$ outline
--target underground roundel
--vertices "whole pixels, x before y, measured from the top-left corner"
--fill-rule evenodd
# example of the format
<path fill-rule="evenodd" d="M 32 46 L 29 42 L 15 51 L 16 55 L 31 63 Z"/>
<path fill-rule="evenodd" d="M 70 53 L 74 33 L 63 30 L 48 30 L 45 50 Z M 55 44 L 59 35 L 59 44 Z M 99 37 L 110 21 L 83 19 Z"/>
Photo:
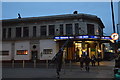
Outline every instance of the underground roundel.
<path fill-rule="evenodd" d="M 111 37 L 113 41 L 114 40 L 118 40 L 119 35 L 116 33 L 112 33 Z"/>

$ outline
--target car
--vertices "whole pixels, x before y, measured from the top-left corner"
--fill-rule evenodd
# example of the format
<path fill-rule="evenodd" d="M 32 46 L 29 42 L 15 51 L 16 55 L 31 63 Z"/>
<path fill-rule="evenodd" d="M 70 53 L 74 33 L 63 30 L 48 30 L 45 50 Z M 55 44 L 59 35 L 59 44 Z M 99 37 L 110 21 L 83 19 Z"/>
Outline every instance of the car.
<path fill-rule="evenodd" d="M 115 80 L 120 80 L 120 70 L 119 68 L 116 74 L 114 74 L 114 76 Z"/>

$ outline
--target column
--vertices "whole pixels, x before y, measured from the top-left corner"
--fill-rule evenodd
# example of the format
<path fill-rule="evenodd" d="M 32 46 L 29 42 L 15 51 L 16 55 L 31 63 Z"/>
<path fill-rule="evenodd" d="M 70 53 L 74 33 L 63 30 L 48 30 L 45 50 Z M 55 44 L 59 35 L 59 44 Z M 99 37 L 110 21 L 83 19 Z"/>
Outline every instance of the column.
<path fill-rule="evenodd" d="M 49 36 L 49 25 L 46 25 L 47 29 L 46 28 L 47 34 L 46 36 Z"/>
<path fill-rule="evenodd" d="M 21 27 L 21 37 L 23 37 L 23 27 Z"/>
<path fill-rule="evenodd" d="M 75 25 L 76 24 L 72 23 L 73 35 L 75 35 Z"/>
<path fill-rule="evenodd" d="M 64 23 L 63 26 L 63 34 L 66 35 L 66 27 Z"/>
<path fill-rule="evenodd" d="M 33 26 L 29 26 L 29 37 L 33 37 Z"/>
<path fill-rule="evenodd" d="M 104 56 L 104 49 L 103 51 L 104 47 L 103 49 L 103 44 L 101 44 L 101 57 L 103 60 Z"/>
<path fill-rule="evenodd" d="M 14 32 L 16 32 L 16 28 L 11 28 L 11 38 L 15 38 L 16 37 L 16 33 Z"/>

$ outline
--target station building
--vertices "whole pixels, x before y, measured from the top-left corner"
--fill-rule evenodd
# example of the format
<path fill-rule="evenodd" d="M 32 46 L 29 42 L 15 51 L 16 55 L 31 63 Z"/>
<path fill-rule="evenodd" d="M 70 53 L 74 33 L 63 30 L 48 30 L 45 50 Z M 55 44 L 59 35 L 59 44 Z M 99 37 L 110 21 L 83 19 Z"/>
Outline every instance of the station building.
<path fill-rule="evenodd" d="M 95 57 L 101 56 L 99 57 L 104 58 L 104 43 L 110 43 L 114 41 L 112 40 L 111 40 L 110 36 L 103 36 L 103 28 L 105 28 L 105 27 L 100 18 L 94 15 L 84 14 L 65 14 L 63 15 L 56 15 L 50 16 L 36 17 L 22 18 L 10 19 L 2 20 L 2 60 L 30 60 L 34 59 L 43 60 L 51 60 L 59 50 L 61 47 L 65 42 L 65 41 L 69 39 L 69 41 L 67 45 L 65 46 L 64 50 L 65 54 L 65 58 L 68 60 L 73 60 L 75 59 L 76 51 L 80 58 L 82 54 L 87 55 L 90 57 L 93 55 L 97 56 Z"/>

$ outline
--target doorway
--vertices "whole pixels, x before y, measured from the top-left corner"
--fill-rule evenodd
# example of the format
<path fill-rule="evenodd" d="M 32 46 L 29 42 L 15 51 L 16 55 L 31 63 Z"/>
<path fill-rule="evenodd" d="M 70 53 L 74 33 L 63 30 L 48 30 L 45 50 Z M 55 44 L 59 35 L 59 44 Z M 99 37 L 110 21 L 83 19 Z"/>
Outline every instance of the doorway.
<path fill-rule="evenodd" d="M 38 51 L 31 51 L 31 58 L 32 60 L 36 60 L 38 57 Z"/>

